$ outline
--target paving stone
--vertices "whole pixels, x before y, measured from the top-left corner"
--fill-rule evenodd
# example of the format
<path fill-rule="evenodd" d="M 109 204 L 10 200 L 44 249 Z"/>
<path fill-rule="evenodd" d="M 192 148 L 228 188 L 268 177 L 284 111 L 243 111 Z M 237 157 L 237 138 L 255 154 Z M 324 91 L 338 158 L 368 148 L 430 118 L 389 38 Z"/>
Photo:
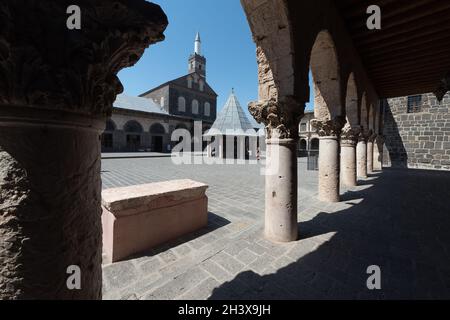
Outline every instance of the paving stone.
<path fill-rule="evenodd" d="M 144 300 L 170 300 L 175 299 L 197 285 L 202 281 L 208 278 L 207 273 L 203 270 L 199 268 L 195 268 L 189 270 L 170 281 L 166 284 L 158 288 L 152 292 L 144 296 Z"/>
<path fill-rule="evenodd" d="M 224 252 L 221 252 L 213 257 L 212 260 L 224 269 L 228 271 L 230 273 L 234 275 L 238 274 L 239 272 L 243 271 L 243 270 L 245 266 L 240 262 L 228 254 Z"/>
<path fill-rule="evenodd" d="M 130 282 L 134 282 L 134 281 L 138 276 L 138 272 L 134 264 L 130 261 L 125 261 L 127 262 L 122 262 L 108 265 L 103 268 L 103 278 L 106 284 L 106 288 L 109 290 L 119 289 L 127 286 Z"/>
<path fill-rule="evenodd" d="M 126 262 L 103 266 L 104 277 L 103 292 L 105 299 L 141 299 L 210 298 L 260 299 L 267 298 L 326 299 L 358 298 L 363 299 L 404 299 L 410 298 L 435 299 L 450 298 L 450 271 L 444 262 L 450 260 L 448 201 L 449 195 L 449 175 L 439 172 L 388 169 L 374 179 L 362 180 L 359 187 L 342 189 L 346 203 L 328 204 L 317 201 L 317 172 L 306 171 L 306 162 L 299 161 L 299 229 L 301 240 L 290 244 L 274 244 L 263 238 L 264 200 L 264 178 L 259 173 L 259 166 L 204 166 L 174 167 L 169 159 L 146 159 L 102 160 L 103 170 L 110 172 L 102 175 L 104 187 L 114 187 L 165 180 L 190 178 L 210 184 L 208 193 L 210 208 L 209 223 L 206 229 L 179 239 Z M 377 263 L 382 269 L 382 293 L 366 292 L 367 266 Z"/>
<path fill-rule="evenodd" d="M 217 279 L 212 278 L 208 278 L 197 286 L 187 292 L 178 298 L 181 300 L 206 300 L 211 296 L 213 292 L 216 288 L 220 287 L 221 283 L 216 280 Z"/>
<path fill-rule="evenodd" d="M 209 258 L 208 260 L 204 261 L 200 266 L 205 270 L 208 272 L 218 280 L 221 281 L 229 280 L 232 276 L 231 274 L 219 265 Z"/>
<path fill-rule="evenodd" d="M 243 263 L 244 265 L 248 265 L 255 261 L 258 257 L 258 256 L 251 251 L 246 248 L 243 249 L 243 250 L 239 252 L 239 253 L 236 257 L 236 259 Z"/>

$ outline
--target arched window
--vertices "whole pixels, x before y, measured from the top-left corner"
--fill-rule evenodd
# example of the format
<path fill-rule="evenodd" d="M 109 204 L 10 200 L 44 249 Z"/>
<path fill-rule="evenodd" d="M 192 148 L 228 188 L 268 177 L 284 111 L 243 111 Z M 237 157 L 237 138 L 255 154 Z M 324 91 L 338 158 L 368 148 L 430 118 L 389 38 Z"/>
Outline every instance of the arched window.
<path fill-rule="evenodd" d="M 153 134 L 160 135 L 164 135 L 165 133 L 165 129 L 162 124 L 158 123 L 154 123 L 151 127 L 150 129 L 150 133 Z"/>
<path fill-rule="evenodd" d="M 204 85 L 205 85 L 203 80 L 200 80 L 199 83 L 199 89 L 202 93 L 204 90 Z"/>
<path fill-rule="evenodd" d="M 128 133 L 142 133 L 143 131 L 143 129 L 139 122 L 135 121 L 136 120 L 131 120 L 126 123 L 124 127 L 124 131 Z"/>
<path fill-rule="evenodd" d="M 161 97 L 160 102 L 161 107 L 164 107 L 165 105 L 165 98 L 163 97 Z"/>
<path fill-rule="evenodd" d="M 188 82 L 188 88 L 192 88 L 192 83 L 193 79 L 190 77 L 189 76 L 187 80 Z"/>
<path fill-rule="evenodd" d="M 206 102 L 204 106 L 204 115 L 209 117 L 211 112 L 211 106 L 209 102 Z"/>
<path fill-rule="evenodd" d="M 198 101 L 194 99 L 192 102 L 192 114 L 198 114 L 199 112 L 199 105 Z"/>
<path fill-rule="evenodd" d="M 180 96 L 178 99 L 178 111 L 181 112 L 185 112 L 186 110 L 186 101 L 184 97 Z"/>

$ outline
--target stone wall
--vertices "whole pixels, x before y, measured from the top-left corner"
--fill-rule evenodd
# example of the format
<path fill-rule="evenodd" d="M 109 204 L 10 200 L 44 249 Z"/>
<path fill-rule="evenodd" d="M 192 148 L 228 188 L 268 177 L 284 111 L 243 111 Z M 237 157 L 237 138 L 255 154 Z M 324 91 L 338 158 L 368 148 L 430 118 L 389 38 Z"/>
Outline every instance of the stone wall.
<path fill-rule="evenodd" d="M 419 112 L 415 113 L 408 113 L 407 109 L 408 97 L 403 97 L 388 99 L 385 102 L 384 115 L 384 135 L 386 139 L 384 149 L 383 166 L 424 169 L 443 170 L 450 170 L 450 94 L 445 95 L 443 100 L 440 104 L 432 93 L 422 95 L 422 100 Z"/>

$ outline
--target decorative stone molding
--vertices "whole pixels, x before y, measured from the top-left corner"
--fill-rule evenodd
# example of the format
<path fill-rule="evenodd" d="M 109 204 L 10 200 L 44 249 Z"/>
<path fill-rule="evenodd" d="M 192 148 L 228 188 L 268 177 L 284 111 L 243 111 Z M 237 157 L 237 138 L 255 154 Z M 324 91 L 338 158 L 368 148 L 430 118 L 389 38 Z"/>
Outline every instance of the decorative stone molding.
<path fill-rule="evenodd" d="M 311 126 L 316 130 L 320 137 L 335 136 L 339 136 L 343 127 L 344 127 L 345 122 L 345 118 L 339 116 L 331 120 L 323 120 L 313 119 L 311 122 Z"/>
<path fill-rule="evenodd" d="M 372 131 L 370 129 L 370 131 L 364 128 L 362 128 L 358 136 L 358 141 L 361 142 L 366 142 L 368 141 L 370 136 L 372 135 Z"/>
<path fill-rule="evenodd" d="M 0 105 L 9 105 L 62 110 L 86 115 L 107 116 L 111 114 L 112 105 L 117 95 L 124 90 L 116 75 L 121 69 L 134 65 L 149 45 L 164 40 L 163 32 L 168 24 L 166 16 L 159 6 L 140 0 L 98 0 L 94 1 L 78 0 L 77 4 L 81 9 L 82 30 L 69 30 L 66 25 L 68 1 L 52 0 L 2 0 L 0 4 Z"/>
<path fill-rule="evenodd" d="M 341 145 L 346 146 L 344 145 L 351 146 L 355 146 L 358 140 L 359 135 L 362 129 L 361 127 L 351 127 L 348 121 L 342 130 L 340 135 L 341 139 Z"/>
<path fill-rule="evenodd" d="M 263 123 L 266 127 L 267 139 L 275 138 L 284 139 L 298 139 L 298 130 L 299 123 L 304 114 L 304 103 L 300 102 L 294 96 L 287 96 L 277 101 L 273 97 L 271 100 L 259 102 L 251 102 L 248 107 L 250 113 L 258 123 Z"/>

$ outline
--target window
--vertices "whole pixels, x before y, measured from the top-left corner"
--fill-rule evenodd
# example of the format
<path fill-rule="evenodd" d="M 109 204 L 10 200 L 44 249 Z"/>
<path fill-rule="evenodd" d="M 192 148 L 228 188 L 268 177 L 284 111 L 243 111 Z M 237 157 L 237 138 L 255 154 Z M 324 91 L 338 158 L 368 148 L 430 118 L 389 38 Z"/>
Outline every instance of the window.
<path fill-rule="evenodd" d="M 306 132 L 307 130 L 307 128 L 306 123 L 301 123 L 300 126 L 300 131 L 302 132 Z"/>
<path fill-rule="evenodd" d="M 188 88 L 190 88 L 191 90 L 192 86 L 192 78 L 190 77 L 188 77 Z"/>
<path fill-rule="evenodd" d="M 181 112 L 185 112 L 186 110 L 186 103 L 185 98 L 180 96 L 178 99 L 178 111 Z"/>
<path fill-rule="evenodd" d="M 199 89 L 202 93 L 204 90 L 204 82 L 205 81 L 201 80 L 199 82 Z"/>
<path fill-rule="evenodd" d="M 197 100 L 193 100 L 192 103 L 192 114 L 198 114 L 199 112 L 199 104 Z"/>
<path fill-rule="evenodd" d="M 164 107 L 165 105 L 165 101 L 164 97 L 161 97 L 160 102 L 161 107 Z"/>
<path fill-rule="evenodd" d="M 204 115 L 208 117 L 210 116 L 211 110 L 210 111 L 211 107 L 209 102 L 206 102 L 204 106 Z"/>
<path fill-rule="evenodd" d="M 422 98 L 422 96 L 421 95 L 418 95 L 414 96 L 409 96 L 408 98 L 407 109 L 407 113 L 416 113 L 421 112 Z"/>

